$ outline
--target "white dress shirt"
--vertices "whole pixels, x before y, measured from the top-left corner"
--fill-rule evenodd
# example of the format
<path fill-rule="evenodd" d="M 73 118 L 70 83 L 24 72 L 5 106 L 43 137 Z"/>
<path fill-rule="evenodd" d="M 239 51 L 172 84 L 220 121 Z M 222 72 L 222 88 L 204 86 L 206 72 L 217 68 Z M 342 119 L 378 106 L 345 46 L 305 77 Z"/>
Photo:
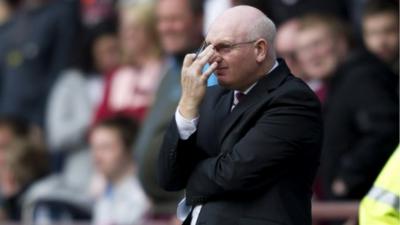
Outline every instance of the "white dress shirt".
<path fill-rule="evenodd" d="M 198 122 L 199 120 L 199 116 L 191 120 L 184 118 L 179 111 L 179 107 L 175 113 L 175 118 L 177 125 L 178 131 L 181 139 L 186 140 L 196 131 Z M 190 212 L 191 208 L 186 205 L 185 197 L 178 205 L 177 214 L 178 219 L 184 221 Z M 195 225 L 201 210 L 202 205 L 196 205 L 192 211 L 192 219 L 190 225 Z M 233 103 L 231 107 L 231 112 L 235 107 L 240 101 L 236 98 L 236 94 L 240 91 L 234 90 L 234 99 Z M 243 93 L 246 94 L 257 84 L 257 82 L 252 85 Z M 275 63 L 268 73 L 274 70 L 279 64 L 276 60 Z"/>

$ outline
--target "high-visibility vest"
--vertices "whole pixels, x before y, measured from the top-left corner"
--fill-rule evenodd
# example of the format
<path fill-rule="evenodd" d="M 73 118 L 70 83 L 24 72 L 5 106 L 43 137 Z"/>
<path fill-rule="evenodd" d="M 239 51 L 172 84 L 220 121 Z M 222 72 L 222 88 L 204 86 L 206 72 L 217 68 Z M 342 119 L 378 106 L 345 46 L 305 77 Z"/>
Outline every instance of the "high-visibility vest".
<path fill-rule="evenodd" d="M 388 161 L 376 180 L 372 188 L 369 192 L 363 199 L 360 205 L 359 215 L 360 221 L 360 225 L 400 225 L 400 144 Z"/>

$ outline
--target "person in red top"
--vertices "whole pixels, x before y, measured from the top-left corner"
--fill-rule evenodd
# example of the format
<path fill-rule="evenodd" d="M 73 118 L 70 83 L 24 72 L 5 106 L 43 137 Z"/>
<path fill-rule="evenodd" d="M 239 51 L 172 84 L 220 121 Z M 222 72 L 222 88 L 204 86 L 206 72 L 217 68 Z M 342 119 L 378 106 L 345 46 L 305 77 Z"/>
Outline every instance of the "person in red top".
<path fill-rule="evenodd" d="M 143 120 L 150 105 L 152 104 L 154 95 L 161 78 L 163 63 L 158 41 L 156 37 L 154 24 L 155 20 L 152 6 L 147 4 L 140 4 L 140 5 L 121 7 L 119 12 L 120 18 L 120 41 L 122 52 L 122 66 L 121 66 L 106 76 L 105 87 L 102 100 L 95 115 L 94 123 L 118 114 L 133 118 L 139 121 Z"/>

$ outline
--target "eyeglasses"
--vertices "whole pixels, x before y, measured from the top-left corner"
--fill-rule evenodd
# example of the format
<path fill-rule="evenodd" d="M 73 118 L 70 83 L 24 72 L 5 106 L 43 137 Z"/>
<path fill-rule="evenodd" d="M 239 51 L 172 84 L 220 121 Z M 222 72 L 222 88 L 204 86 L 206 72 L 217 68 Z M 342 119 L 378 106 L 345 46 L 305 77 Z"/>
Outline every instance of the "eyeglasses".
<path fill-rule="evenodd" d="M 221 54 L 225 54 L 229 53 L 232 49 L 237 47 L 241 45 L 250 44 L 255 42 L 258 40 L 254 40 L 252 41 L 243 42 L 235 43 L 224 43 L 216 44 L 214 47 L 215 51 L 216 51 Z M 197 59 L 198 55 L 210 44 L 205 41 L 204 41 L 199 49 L 196 53 L 195 59 Z"/>

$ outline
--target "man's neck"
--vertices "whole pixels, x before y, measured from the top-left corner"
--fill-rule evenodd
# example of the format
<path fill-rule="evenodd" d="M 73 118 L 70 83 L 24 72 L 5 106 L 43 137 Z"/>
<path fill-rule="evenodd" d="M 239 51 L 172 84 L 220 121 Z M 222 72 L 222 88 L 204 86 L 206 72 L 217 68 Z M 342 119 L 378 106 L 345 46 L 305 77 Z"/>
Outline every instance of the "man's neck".
<path fill-rule="evenodd" d="M 278 63 L 276 59 L 274 59 L 267 62 L 266 61 L 265 66 L 263 66 L 254 74 L 258 74 L 255 80 L 251 82 L 247 85 L 243 87 L 236 89 L 238 91 L 247 94 L 256 84 L 260 79 L 268 74 L 278 66 Z"/>

